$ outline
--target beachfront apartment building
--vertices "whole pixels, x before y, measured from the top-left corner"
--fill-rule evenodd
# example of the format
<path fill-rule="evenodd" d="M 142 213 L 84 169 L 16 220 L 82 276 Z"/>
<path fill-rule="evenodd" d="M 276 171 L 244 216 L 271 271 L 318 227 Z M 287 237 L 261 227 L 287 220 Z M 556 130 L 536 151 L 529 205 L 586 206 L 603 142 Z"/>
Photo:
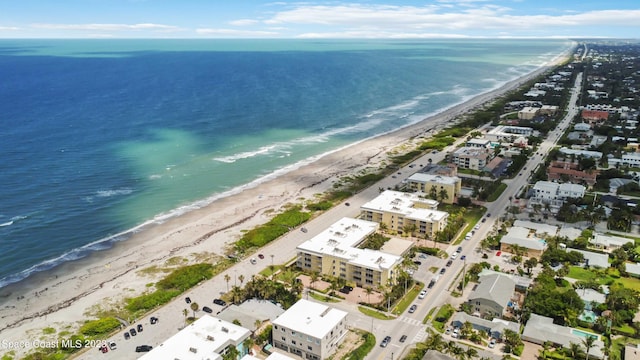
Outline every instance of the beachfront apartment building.
<path fill-rule="evenodd" d="M 524 108 L 519 111 L 518 111 L 517 115 L 519 120 L 531 120 L 536 117 L 539 113 L 540 112 L 540 108 L 536 107 L 524 107 Z"/>
<path fill-rule="evenodd" d="M 273 321 L 272 338 L 274 347 L 299 356 L 304 359 L 313 360 L 320 360 L 328 358 L 338 347 L 348 331 L 347 324 L 347 312 L 329 307 L 323 304 L 301 299 L 281 315 Z"/>
<path fill-rule="evenodd" d="M 435 192 L 435 197 L 439 199 L 441 202 L 450 204 L 454 203 L 456 199 L 459 195 L 461 190 L 461 178 L 454 176 L 445 176 L 421 173 L 415 173 L 407 179 L 407 187 L 413 191 L 422 193 L 425 196 L 434 195 L 431 193 Z"/>
<path fill-rule="evenodd" d="M 529 127 L 499 125 L 490 130 L 485 134 L 485 138 L 495 142 L 512 142 L 516 139 L 520 137 L 528 137 L 533 135 L 533 128 Z"/>
<path fill-rule="evenodd" d="M 488 164 L 490 157 L 489 152 L 486 148 L 470 147 L 461 147 L 454 152 L 451 156 L 451 162 L 461 168 L 481 171 Z"/>
<path fill-rule="evenodd" d="M 579 164 L 574 162 L 566 161 L 553 161 L 547 169 L 547 178 L 551 181 L 566 181 L 579 184 L 584 184 L 590 187 L 595 185 L 598 172 L 597 170 L 589 171 L 585 171 L 579 170 Z"/>
<path fill-rule="evenodd" d="M 432 238 L 438 232 L 444 229 L 447 224 L 449 213 L 436 210 L 438 203 L 437 201 L 423 198 L 414 193 L 408 193 L 389 190 L 386 190 L 377 197 L 361 206 L 361 211 L 360 218 L 366 220 L 385 224 L 388 230 L 396 232 L 399 234 L 410 232 L 415 235 L 427 238 Z"/>
<path fill-rule="evenodd" d="M 251 335 L 251 331 L 245 328 L 212 316 L 206 314 L 198 319 L 139 358 L 143 360 L 207 359 L 214 360 L 222 360 L 224 355 L 228 353 L 232 347 L 238 351 L 238 360 L 249 352 L 244 343 Z"/>
<path fill-rule="evenodd" d="M 344 217 L 317 235 L 301 244 L 297 248 L 297 266 L 307 271 L 320 273 L 344 279 L 361 287 L 379 288 L 390 283 L 395 284 L 402 260 L 401 256 L 377 250 L 357 248 L 368 236 L 374 234 L 380 226 L 377 222 Z"/>
<path fill-rule="evenodd" d="M 579 156 L 587 158 L 592 158 L 597 160 L 601 159 L 603 155 L 602 152 L 586 150 L 579 149 L 575 149 L 564 147 L 559 148 L 559 152 L 565 156 L 573 157 L 576 158 Z"/>
<path fill-rule="evenodd" d="M 465 145 L 468 147 L 475 148 L 473 147 L 489 149 L 492 147 L 491 141 L 487 139 L 483 138 L 473 138 L 466 141 Z"/>

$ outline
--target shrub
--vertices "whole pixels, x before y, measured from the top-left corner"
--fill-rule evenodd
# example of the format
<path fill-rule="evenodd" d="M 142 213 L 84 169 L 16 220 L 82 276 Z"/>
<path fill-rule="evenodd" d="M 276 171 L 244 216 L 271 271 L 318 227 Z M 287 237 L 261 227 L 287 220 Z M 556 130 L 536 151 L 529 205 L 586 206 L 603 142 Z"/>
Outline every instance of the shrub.
<path fill-rule="evenodd" d="M 182 293 L 182 291 L 173 289 L 174 290 L 159 290 L 133 298 L 127 299 L 127 304 L 125 308 L 130 312 L 147 311 L 152 309 L 157 306 L 162 305 L 170 301 L 177 296 Z"/>
<path fill-rule="evenodd" d="M 357 360 L 364 359 L 374 346 L 376 342 L 376 337 L 372 334 L 367 332 L 362 335 L 363 340 L 364 338 L 364 343 L 357 348 L 352 352 L 348 358 L 348 360 Z"/>
<path fill-rule="evenodd" d="M 114 330 L 120 327 L 120 321 L 113 317 L 107 317 L 101 319 L 88 321 L 83 324 L 80 329 L 80 333 L 86 336 L 93 337 L 105 334 L 108 334 Z"/>
<path fill-rule="evenodd" d="M 182 267 L 174 271 L 156 284 L 156 288 L 165 290 L 176 289 L 180 289 L 182 290 L 190 288 L 194 286 L 203 280 L 212 278 L 213 274 L 212 270 L 213 266 L 210 264 L 202 263 Z"/>

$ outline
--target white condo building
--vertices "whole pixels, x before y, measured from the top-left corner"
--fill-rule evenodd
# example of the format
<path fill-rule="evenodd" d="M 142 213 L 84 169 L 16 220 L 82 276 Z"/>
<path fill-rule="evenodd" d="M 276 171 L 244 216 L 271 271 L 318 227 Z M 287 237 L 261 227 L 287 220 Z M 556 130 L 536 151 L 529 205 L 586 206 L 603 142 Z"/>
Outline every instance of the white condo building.
<path fill-rule="evenodd" d="M 272 336 L 274 347 L 298 355 L 304 359 L 315 360 L 321 360 L 327 358 L 337 349 L 340 342 L 347 333 L 347 312 L 329 307 L 325 305 L 302 299 L 273 321 Z"/>
<path fill-rule="evenodd" d="M 249 351 L 244 347 L 244 342 L 251 334 L 250 330 L 234 324 L 208 315 L 205 315 L 189 325 L 138 359 L 147 360 L 199 360 L 203 359 L 214 360 L 223 360 L 222 355 L 227 353 L 231 347 L 236 348 L 239 354 L 239 359 Z"/>

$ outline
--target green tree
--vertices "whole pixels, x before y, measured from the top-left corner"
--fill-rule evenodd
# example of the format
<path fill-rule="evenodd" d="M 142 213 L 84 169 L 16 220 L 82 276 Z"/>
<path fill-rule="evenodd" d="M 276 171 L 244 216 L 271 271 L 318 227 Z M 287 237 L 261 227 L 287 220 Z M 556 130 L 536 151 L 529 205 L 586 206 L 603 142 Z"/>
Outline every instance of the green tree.
<path fill-rule="evenodd" d="M 229 283 L 231 279 L 230 275 L 229 274 L 225 274 L 224 277 L 225 283 L 226 281 L 227 288 L 227 292 L 229 292 Z"/>
<path fill-rule="evenodd" d="M 593 336 L 588 336 L 584 338 L 583 337 L 582 344 L 585 346 L 586 350 L 586 360 L 589 360 L 589 355 L 590 349 L 594 347 L 596 338 Z"/>
<path fill-rule="evenodd" d="M 193 317 L 195 320 L 195 313 L 199 310 L 199 306 L 197 302 L 192 302 L 190 305 L 190 307 L 193 312 Z"/>

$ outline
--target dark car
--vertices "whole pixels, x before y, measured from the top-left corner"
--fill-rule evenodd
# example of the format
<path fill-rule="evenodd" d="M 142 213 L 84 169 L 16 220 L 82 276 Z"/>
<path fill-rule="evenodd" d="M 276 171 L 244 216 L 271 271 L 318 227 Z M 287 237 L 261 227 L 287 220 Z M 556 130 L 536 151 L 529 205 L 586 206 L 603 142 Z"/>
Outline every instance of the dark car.
<path fill-rule="evenodd" d="M 103 353 L 107 353 L 109 350 L 106 344 L 101 346 L 100 345 L 99 350 Z"/>
<path fill-rule="evenodd" d="M 444 274 L 446 272 L 446 268 L 442 268 L 440 271 L 440 274 Z"/>
<path fill-rule="evenodd" d="M 416 311 L 417 307 L 417 305 L 413 304 L 415 305 L 413 305 L 410 307 L 408 312 L 410 313 L 414 313 Z"/>
<path fill-rule="evenodd" d="M 491 217 L 491 215 L 489 212 L 486 216 L 487 218 Z"/>
<path fill-rule="evenodd" d="M 150 322 L 151 324 L 155 324 L 160 320 L 156 317 L 152 317 L 150 318 Z"/>
<path fill-rule="evenodd" d="M 400 339 L 399 338 L 399 342 L 404 343 L 406 341 L 407 337 L 407 335 L 402 335 Z"/>
<path fill-rule="evenodd" d="M 148 345 L 139 345 L 141 346 L 137 346 L 135 350 L 137 352 L 148 352 L 152 350 L 152 346 Z"/>
<path fill-rule="evenodd" d="M 142 324 L 138 324 L 137 326 L 137 330 L 138 332 L 142 332 L 143 330 L 143 326 Z"/>
<path fill-rule="evenodd" d="M 423 264 L 419 261 L 413 261 L 414 264 L 420 266 L 418 265 L 422 265 Z"/>
<path fill-rule="evenodd" d="M 457 248 L 457 252 L 459 253 L 463 251 L 463 249 L 461 246 Z"/>
<path fill-rule="evenodd" d="M 435 285 L 436 281 L 432 279 L 428 285 L 429 290 L 431 288 Z"/>
<path fill-rule="evenodd" d="M 129 331 L 129 332 L 131 335 L 132 336 L 136 336 L 137 334 L 136 330 L 133 328 L 132 327 Z"/>
<path fill-rule="evenodd" d="M 202 308 L 203 311 L 207 313 L 212 313 L 213 311 L 212 309 L 206 306 Z"/>
<path fill-rule="evenodd" d="M 348 202 L 345 203 L 346 206 L 350 206 L 350 203 Z"/>
<path fill-rule="evenodd" d="M 125 340 L 129 340 L 130 339 L 130 335 L 129 332 L 125 332 L 124 335 Z"/>
<path fill-rule="evenodd" d="M 448 260 L 446 264 L 447 267 L 451 266 L 453 262 L 452 260 Z"/>
<path fill-rule="evenodd" d="M 380 345 L 380 347 L 386 347 L 389 343 L 391 339 L 391 337 L 390 336 L 386 336 L 383 340 Z"/>
<path fill-rule="evenodd" d="M 486 220 L 486 218 L 483 218 L 481 221 L 483 224 Z"/>
<path fill-rule="evenodd" d="M 258 254 L 258 258 L 260 259 L 264 259 L 264 255 L 262 254 Z"/>
<path fill-rule="evenodd" d="M 186 297 L 185 300 L 186 303 L 189 304 L 191 303 L 191 301 L 190 297 Z"/>
<path fill-rule="evenodd" d="M 220 299 L 215 299 L 214 298 L 213 303 L 220 306 L 225 306 L 226 304 L 226 302 L 224 300 Z"/>
<path fill-rule="evenodd" d="M 462 256 L 461 256 L 460 260 L 465 260 L 466 258 L 466 256 L 464 255 Z"/>

